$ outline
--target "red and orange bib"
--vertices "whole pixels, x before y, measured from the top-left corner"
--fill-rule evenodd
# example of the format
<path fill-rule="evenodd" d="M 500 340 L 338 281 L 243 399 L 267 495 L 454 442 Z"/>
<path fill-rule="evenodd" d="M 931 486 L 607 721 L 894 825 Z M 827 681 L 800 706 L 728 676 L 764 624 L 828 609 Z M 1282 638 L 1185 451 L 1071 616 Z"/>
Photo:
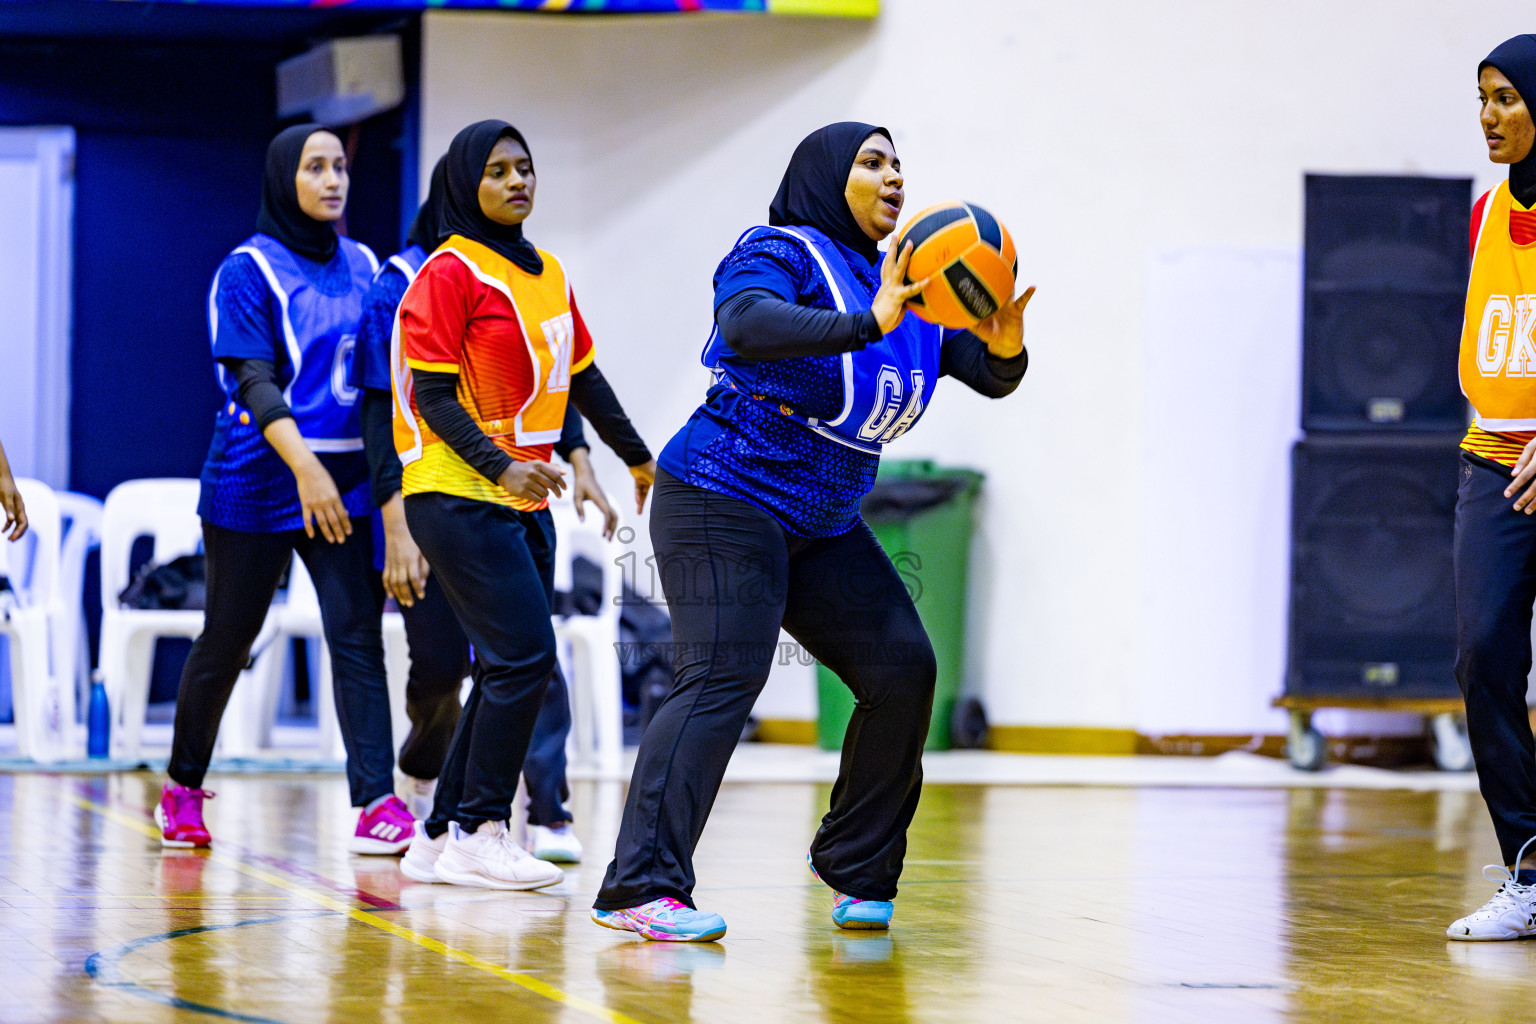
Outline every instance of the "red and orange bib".
<path fill-rule="evenodd" d="M 1507 182 L 1501 182 L 1487 197 L 1473 255 L 1460 352 L 1461 387 L 1474 409 L 1477 427 L 1486 432 L 1499 433 L 1536 430 L 1536 243 L 1517 244 L 1508 229 L 1513 202 Z"/>
<path fill-rule="evenodd" d="M 402 493 L 439 492 L 531 510 L 545 504 L 516 499 L 473 469 L 429 429 L 416 408 L 410 378 L 412 369 L 458 373 L 458 400 L 485 433 L 516 460 L 547 460 L 561 433 L 572 374 L 586 368 L 594 356 L 590 337 L 574 312 L 570 289 L 560 262 L 542 250 L 544 272 L 534 276 L 480 243 L 454 234 L 430 256 L 404 296 L 397 313 L 392 344 L 392 379 L 395 403 L 394 439 L 403 464 Z"/>

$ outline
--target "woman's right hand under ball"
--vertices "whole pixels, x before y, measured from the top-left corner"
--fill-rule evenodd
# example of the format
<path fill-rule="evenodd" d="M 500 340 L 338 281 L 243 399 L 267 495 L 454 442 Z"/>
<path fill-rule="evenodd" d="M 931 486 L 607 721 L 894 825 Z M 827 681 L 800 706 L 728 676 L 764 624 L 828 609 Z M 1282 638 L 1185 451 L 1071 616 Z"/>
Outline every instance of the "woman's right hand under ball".
<path fill-rule="evenodd" d="M 891 332 L 899 325 L 906 310 L 905 304 L 920 293 L 926 284 L 926 280 L 908 284 L 904 283 L 913 248 L 909 241 L 893 259 L 888 256 L 881 267 L 881 284 L 871 302 L 871 309 L 883 335 Z"/>

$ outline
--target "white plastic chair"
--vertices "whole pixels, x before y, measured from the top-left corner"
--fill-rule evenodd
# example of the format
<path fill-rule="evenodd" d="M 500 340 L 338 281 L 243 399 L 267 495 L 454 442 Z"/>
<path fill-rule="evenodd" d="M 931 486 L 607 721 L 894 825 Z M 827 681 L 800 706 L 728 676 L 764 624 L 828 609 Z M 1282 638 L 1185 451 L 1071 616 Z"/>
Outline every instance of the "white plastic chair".
<path fill-rule="evenodd" d="M 398 752 L 410 730 L 410 724 L 406 711 L 406 688 L 410 666 L 408 641 L 406 637 L 403 617 L 399 611 L 389 611 L 383 616 L 382 631 L 391 714 L 393 749 Z"/>
<path fill-rule="evenodd" d="M 556 635 L 571 645 L 573 671 L 566 674 L 570 688 L 573 723 L 570 742 L 574 762 L 590 765 L 607 777 L 622 775 L 622 683 L 617 652 L 621 575 L 613 560 L 614 546 L 601 535 L 601 518 L 589 513 L 588 523 L 582 524 L 570 503 L 551 503 L 557 534 L 556 589 L 569 591 L 572 585 L 572 561 L 579 556 L 588 558 L 603 570 L 602 606 L 597 616 L 552 617 Z M 251 756 L 269 746 L 290 639 L 305 637 L 320 654 L 315 690 L 320 757 L 331 760 L 345 760 L 345 749 L 336 715 L 330 653 L 323 639 L 323 625 L 313 582 L 302 560 L 295 556 L 285 597 L 276 603 L 262 638 L 267 641 L 252 672 L 252 685 L 237 687 L 225 716 L 219 742 L 222 756 Z M 410 664 L 402 617 L 397 611 L 384 614 L 383 633 L 394 746 L 397 750 L 411 727 L 405 712 L 405 688 Z"/>
<path fill-rule="evenodd" d="M 287 587 L 276 596 L 258 644 L 253 650 L 255 664 L 249 673 L 250 678 L 237 687 L 226 710 L 218 740 L 219 754 L 226 757 L 254 757 L 270 746 L 292 639 L 301 638 L 312 641 L 310 649 L 319 653 L 319 667 L 316 697 L 319 723 L 317 753 L 325 759 L 340 760 L 345 757 L 335 713 L 329 650 L 323 639 L 323 628 L 316 591 L 303 560 L 295 554 L 291 563 Z"/>
<path fill-rule="evenodd" d="M 321 651 L 315 692 L 319 751 L 321 757 L 330 760 L 346 760 L 346 751 L 336 711 L 332 664 L 329 649 L 323 638 L 323 625 L 313 582 L 301 560 L 296 557 L 290 580 L 289 600 L 282 610 L 279 621 L 281 630 L 289 636 L 302 636 L 314 640 L 310 647 Z M 383 614 L 382 631 L 391 722 L 393 750 L 398 750 L 409 732 L 410 725 L 405 706 L 405 693 L 409 670 L 409 656 L 403 618 L 397 610 Z"/>
<path fill-rule="evenodd" d="M 102 618 L 99 663 L 112 714 L 111 753 L 114 758 L 134 758 L 139 755 L 156 639 L 163 637 L 195 638 L 203 631 L 204 611 L 200 610 L 126 608 L 117 597 L 130 583 L 130 561 L 134 542 L 142 536 L 152 539 L 151 562 L 163 564 L 179 556 L 197 552 L 201 538 L 201 525 L 197 512 L 200 484 L 197 479 L 155 478 L 122 482 L 109 493 L 103 510 L 101 533 Z"/>
<path fill-rule="evenodd" d="M 302 559 L 295 555 L 286 591 L 280 594 L 269 623 L 271 628 L 252 671 L 252 685 L 237 688 L 226 714 L 219 741 L 222 756 L 250 757 L 271 746 L 271 733 L 281 695 L 280 690 L 292 639 L 305 638 L 319 657 L 314 693 L 317 721 L 318 757 L 329 760 L 345 760 L 346 754 L 335 705 L 332 665 L 314 584 Z M 402 615 L 388 611 L 383 618 L 382 627 L 394 749 L 398 749 L 411 727 L 405 712 L 405 690 L 410 666 Z"/>
<path fill-rule="evenodd" d="M 77 702 L 89 695 L 91 658 L 84 606 L 85 565 L 90 549 L 99 548 L 103 503 L 94 497 L 74 492 L 55 492 L 64 526 L 60 555 L 60 583 L 64 612 L 54 633 L 53 644 L 55 670 L 65 682 L 73 681 Z"/>
<path fill-rule="evenodd" d="M 622 726 L 622 679 L 618 655 L 620 604 L 623 579 L 614 558 L 616 545 L 602 536 L 602 515 L 589 507 L 585 524 L 577 518 L 574 506 L 567 501 L 551 501 L 550 506 L 557 533 L 557 556 L 554 575 L 555 590 L 570 591 L 573 584 L 572 564 L 577 557 L 586 557 L 602 571 L 601 603 L 597 615 L 553 616 L 556 638 L 570 643 L 572 671 L 567 674 L 572 709 L 571 762 L 591 765 L 604 777 L 622 776 L 623 737 Z"/>
<path fill-rule="evenodd" d="M 252 758 L 271 745 L 271 737 L 280 698 L 289 637 L 283 634 L 280 622 L 283 593 L 279 592 L 252 647 L 252 665 L 242 674 L 227 703 L 215 744 L 215 756 L 222 758 Z"/>
<path fill-rule="evenodd" d="M 40 481 L 22 478 L 16 481 L 29 521 L 27 534 L 16 543 L 3 542 L 4 567 L 13 591 L 0 606 L 0 630 L 9 636 L 13 706 L 20 756 L 49 764 L 85 752 L 79 745 L 74 684 L 58 670 L 53 639 L 66 612 L 60 584 L 60 554 L 62 526 L 58 502 L 52 489 Z"/>
<path fill-rule="evenodd" d="M 279 630 L 284 637 L 305 637 L 311 641 L 308 649 L 319 652 L 319 667 L 314 695 L 314 705 L 316 709 L 318 752 L 320 757 L 329 760 L 344 761 L 346 755 L 335 704 L 334 681 L 331 654 L 323 635 L 323 622 L 314 584 L 302 559 L 295 557 L 288 590 L 288 600 L 279 610 Z"/>

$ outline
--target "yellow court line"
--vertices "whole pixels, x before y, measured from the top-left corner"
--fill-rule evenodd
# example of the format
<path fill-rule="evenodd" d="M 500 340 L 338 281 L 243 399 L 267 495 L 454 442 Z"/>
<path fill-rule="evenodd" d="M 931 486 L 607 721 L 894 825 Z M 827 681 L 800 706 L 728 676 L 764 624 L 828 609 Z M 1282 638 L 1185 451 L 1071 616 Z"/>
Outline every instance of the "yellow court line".
<path fill-rule="evenodd" d="M 539 979 L 516 972 L 370 913 L 259 867 L 210 849 L 209 858 L 229 865 L 251 877 L 349 917 L 358 922 L 406 940 L 449 959 L 493 975 L 536 994 L 610 1024 L 643 1024 L 637 1020 L 617 1011 L 563 991 Z M 81 807 L 158 841 L 161 837 L 160 831 L 146 822 L 82 797 L 72 795 L 71 800 Z"/>

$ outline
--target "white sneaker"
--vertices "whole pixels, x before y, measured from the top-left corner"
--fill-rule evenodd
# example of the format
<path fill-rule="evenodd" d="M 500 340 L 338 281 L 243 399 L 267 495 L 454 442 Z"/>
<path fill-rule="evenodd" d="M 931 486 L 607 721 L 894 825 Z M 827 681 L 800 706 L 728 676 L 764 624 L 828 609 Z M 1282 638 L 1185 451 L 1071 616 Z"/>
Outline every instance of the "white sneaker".
<path fill-rule="evenodd" d="M 437 783 L 437 779 L 419 779 L 407 776 L 401 776 L 402 782 L 397 791 L 415 818 L 423 820 L 431 818 Z"/>
<path fill-rule="evenodd" d="M 1519 939 L 1536 935 L 1536 886 L 1526 886 L 1509 879 L 1504 881 L 1491 900 L 1483 907 L 1471 914 L 1454 922 L 1446 931 L 1447 938 L 1465 941 L 1494 941 Z"/>
<path fill-rule="evenodd" d="M 1471 914 L 1454 922 L 1445 933 L 1449 939 L 1465 941 L 1498 941 L 1519 939 L 1536 935 L 1536 885 L 1520 885 L 1515 875 L 1502 865 L 1487 865 L 1483 872 L 1485 879 L 1502 883 L 1492 899 L 1483 907 Z M 1517 867 L 1522 863 L 1526 848 L 1536 841 L 1535 836 L 1524 845 L 1514 861 Z"/>
<path fill-rule="evenodd" d="M 541 860 L 558 863 L 580 863 L 583 852 L 583 848 L 570 823 L 567 822 L 555 827 L 549 827 L 534 825 L 529 825 L 529 838 L 532 855 Z"/>
<path fill-rule="evenodd" d="M 414 823 L 412 839 L 400 863 L 400 870 L 408 878 L 414 881 L 425 883 L 434 883 L 439 881 L 435 871 L 435 865 L 447 844 L 449 833 L 445 832 L 434 840 L 426 834 L 423 820 L 418 820 Z"/>
<path fill-rule="evenodd" d="M 515 841 L 504 822 L 483 822 L 474 833 L 465 833 L 454 821 L 449 828 L 447 844 L 435 864 L 435 874 L 438 880 L 459 885 L 514 890 L 534 889 L 558 883 L 564 878 L 561 869 L 531 856 Z"/>

